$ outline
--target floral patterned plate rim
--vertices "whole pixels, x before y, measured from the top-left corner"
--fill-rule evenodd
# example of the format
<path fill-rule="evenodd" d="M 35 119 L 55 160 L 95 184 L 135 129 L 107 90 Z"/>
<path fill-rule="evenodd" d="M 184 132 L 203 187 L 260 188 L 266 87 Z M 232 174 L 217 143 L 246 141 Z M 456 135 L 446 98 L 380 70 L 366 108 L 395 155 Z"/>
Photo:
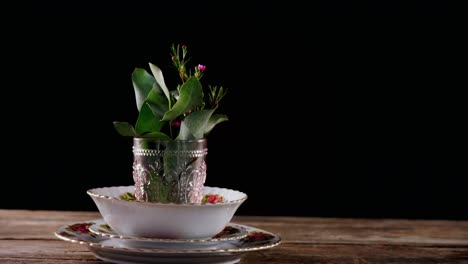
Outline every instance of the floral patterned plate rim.
<path fill-rule="evenodd" d="M 239 226 L 243 228 L 247 231 L 247 235 L 241 239 L 226 241 L 217 241 L 218 245 L 216 248 L 186 249 L 180 248 L 179 243 L 173 243 L 173 248 L 147 248 L 129 247 L 118 243 L 115 238 L 102 237 L 92 233 L 89 229 L 89 227 L 102 219 L 97 219 L 83 222 L 75 223 L 63 226 L 56 230 L 55 235 L 58 238 L 65 241 L 85 245 L 91 248 L 103 248 L 117 251 L 164 254 L 210 254 L 231 253 L 235 252 L 242 253 L 267 249 L 277 246 L 282 242 L 279 236 L 267 231 L 250 226 L 237 224 Z"/>
<path fill-rule="evenodd" d="M 95 220 L 91 226 L 89 226 L 89 231 L 99 236 L 121 239 L 134 240 L 138 241 L 159 242 L 182 243 L 209 243 L 223 241 L 236 240 L 241 239 L 247 236 L 248 234 L 247 230 L 242 226 L 237 224 L 231 223 L 226 226 L 221 232 L 211 238 L 205 239 L 171 239 L 155 238 L 143 237 L 123 236 L 116 233 L 112 229 L 104 220 L 105 219 Z"/>

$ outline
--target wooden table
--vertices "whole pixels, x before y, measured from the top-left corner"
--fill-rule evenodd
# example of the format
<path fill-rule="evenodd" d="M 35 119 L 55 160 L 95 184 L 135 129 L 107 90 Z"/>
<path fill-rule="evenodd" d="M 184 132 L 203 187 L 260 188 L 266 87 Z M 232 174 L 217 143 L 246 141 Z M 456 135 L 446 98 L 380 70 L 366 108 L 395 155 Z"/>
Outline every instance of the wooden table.
<path fill-rule="evenodd" d="M 361 263 L 468 263 L 468 221 L 391 220 L 387 219 L 350 219 L 282 217 L 236 216 L 233 222 L 257 227 L 280 235 L 283 240 L 282 244 L 272 249 L 249 253 L 243 257 L 240 263 L 350 263 L 354 264 Z M 62 225 L 101 218 L 97 212 L 30 211 L 22 210 L 0 210 L 0 263 L 68 263 L 92 264 L 105 262 L 96 259 L 85 247 L 57 239 L 52 233 Z"/>

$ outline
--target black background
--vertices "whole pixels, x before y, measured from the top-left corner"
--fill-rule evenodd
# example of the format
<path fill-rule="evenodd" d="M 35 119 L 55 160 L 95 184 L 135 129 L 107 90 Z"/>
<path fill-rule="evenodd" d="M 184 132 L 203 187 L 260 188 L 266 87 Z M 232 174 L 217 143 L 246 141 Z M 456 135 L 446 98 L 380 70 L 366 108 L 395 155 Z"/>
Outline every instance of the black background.
<path fill-rule="evenodd" d="M 466 105 L 466 69 L 467 55 L 462 24 L 466 17 L 465 5 L 427 1 L 401 2 L 395 1 L 361 4 L 345 1 L 320 1 L 304 6 L 259 3 L 241 4 L 201 1 L 169 4 L 138 2 L 128 5 L 115 3 L 102 4 L 73 2 L 61 3 L 42 2 L 28 6 L 25 12 L 26 26 L 12 24 L 5 39 L 8 70 L 4 71 L 3 136 L 3 196 L 0 208 L 76 210 L 97 210 L 86 193 L 87 189 L 106 186 L 131 185 L 132 139 L 119 136 L 113 128 L 112 121 L 135 122 L 137 115 L 130 75 L 135 67 L 147 68 L 148 62 L 160 65 L 170 86 L 177 82 L 170 62 L 169 47 L 173 42 L 188 45 L 193 63 L 207 65 L 204 83 L 223 85 L 229 92 L 219 111 L 230 116 L 230 121 L 217 126 L 209 136 L 208 175 L 206 185 L 230 188 L 246 192 L 250 197 L 239 209 L 238 214 L 346 217 L 468 219 Z"/>

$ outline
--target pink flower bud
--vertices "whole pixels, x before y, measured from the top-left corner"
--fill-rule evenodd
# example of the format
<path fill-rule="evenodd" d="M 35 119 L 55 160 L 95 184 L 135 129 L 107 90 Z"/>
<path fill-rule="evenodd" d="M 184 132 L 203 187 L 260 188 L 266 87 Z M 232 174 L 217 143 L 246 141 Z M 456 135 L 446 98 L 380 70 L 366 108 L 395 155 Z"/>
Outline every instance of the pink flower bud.
<path fill-rule="evenodd" d="M 198 66 L 198 70 L 202 72 L 205 71 L 206 67 L 207 66 L 199 64 Z"/>

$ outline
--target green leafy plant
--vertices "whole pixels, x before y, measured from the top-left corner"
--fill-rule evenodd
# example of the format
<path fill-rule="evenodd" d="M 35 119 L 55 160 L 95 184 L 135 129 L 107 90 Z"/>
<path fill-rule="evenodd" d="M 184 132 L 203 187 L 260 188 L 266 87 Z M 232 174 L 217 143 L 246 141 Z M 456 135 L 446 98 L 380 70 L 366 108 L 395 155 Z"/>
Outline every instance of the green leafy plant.
<path fill-rule="evenodd" d="M 144 69 L 136 68 L 132 74 L 132 80 L 135 93 L 136 104 L 139 114 L 135 126 L 127 122 L 114 122 L 114 126 L 118 133 L 124 136 L 154 138 L 164 140 L 187 140 L 204 138 L 217 124 L 228 120 L 227 116 L 215 113 L 221 100 L 225 96 L 227 91 L 221 86 L 209 86 L 205 93 L 200 80 L 205 72 L 206 66 L 199 64 L 191 69 L 188 68 L 189 57 L 187 57 L 187 46 L 172 45 L 171 50 L 172 62 L 176 69 L 180 80 L 175 89 L 169 90 L 165 82 L 161 69 L 154 64 L 149 63 L 151 74 Z"/>

